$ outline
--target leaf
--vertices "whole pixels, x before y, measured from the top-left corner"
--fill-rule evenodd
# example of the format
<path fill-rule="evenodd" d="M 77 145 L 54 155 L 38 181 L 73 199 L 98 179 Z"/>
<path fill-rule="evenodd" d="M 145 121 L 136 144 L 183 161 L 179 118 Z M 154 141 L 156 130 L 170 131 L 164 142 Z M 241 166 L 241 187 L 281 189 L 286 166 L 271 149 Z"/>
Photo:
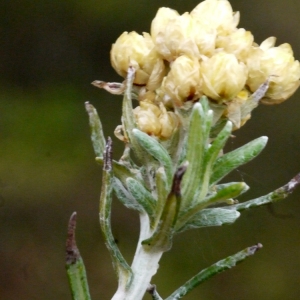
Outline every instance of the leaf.
<path fill-rule="evenodd" d="M 128 178 L 126 181 L 127 186 L 129 191 L 139 205 L 143 207 L 144 211 L 148 214 L 152 226 L 154 224 L 155 216 L 156 201 L 150 192 L 139 182 L 132 178 Z"/>
<path fill-rule="evenodd" d="M 177 218 L 181 202 L 181 195 L 180 186 L 182 178 L 186 171 L 187 166 L 183 165 L 177 169 L 174 175 L 172 187 L 171 191 L 168 196 L 160 219 L 157 227 L 155 231 L 151 237 L 143 241 L 142 242 L 143 246 L 146 251 L 153 251 L 158 252 L 162 251 L 164 252 L 170 250 L 172 243 L 173 236 L 174 232 L 174 227 L 176 223 Z"/>
<path fill-rule="evenodd" d="M 91 298 L 90 296 L 85 267 L 81 256 L 77 247 L 75 238 L 76 218 L 76 212 L 74 212 L 71 217 L 69 221 L 68 228 L 68 236 L 66 246 L 66 268 L 73 299 L 75 300 L 79 299 L 86 300 L 90 300 Z"/>
<path fill-rule="evenodd" d="M 133 275 L 131 269 L 122 255 L 116 243 L 111 230 L 111 210 L 112 196 L 113 184 L 112 159 L 112 142 L 110 138 L 109 138 L 107 143 L 104 157 L 103 172 L 102 186 L 100 198 L 99 216 L 101 229 L 104 237 L 105 243 L 109 251 L 112 258 L 114 268 L 118 276 L 119 280 L 119 285 L 123 285 L 123 288 L 127 287 L 130 283 Z"/>
<path fill-rule="evenodd" d="M 233 170 L 246 163 L 250 161 L 254 158 L 263 150 L 266 145 L 268 139 L 265 135 L 261 137 L 256 139 L 239 148 L 235 150 L 225 154 L 217 159 L 215 163 L 213 168 L 213 172 L 210 181 L 210 185 L 214 184 L 220 180 L 229 173 Z"/>
<path fill-rule="evenodd" d="M 126 88 L 123 99 L 122 110 L 122 122 L 124 129 L 124 135 L 125 139 L 129 142 L 132 148 L 137 159 L 143 164 L 146 162 L 147 158 L 146 154 L 137 142 L 132 132 L 137 126 L 134 114 L 133 112 L 132 99 L 131 100 L 132 95 L 133 79 L 134 81 L 135 71 L 131 66 L 128 70 L 128 73 L 126 81 Z"/>
<path fill-rule="evenodd" d="M 145 212 L 143 208 L 136 200 L 127 190 L 122 183 L 118 178 L 114 178 L 114 185 L 113 185 L 115 193 L 117 197 L 123 205 L 130 209 L 136 210 L 141 213 L 143 213 Z"/>
<path fill-rule="evenodd" d="M 235 266 L 250 256 L 254 255 L 258 250 L 262 248 L 262 245 L 258 243 L 259 244 L 247 248 L 233 255 L 221 260 L 207 268 L 201 271 L 196 275 L 189 280 L 183 285 L 168 297 L 164 300 L 176 300 L 180 299 L 191 291 L 200 284 L 212 277 Z"/>
<path fill-rule="evenodd" d="M 209 133 L 212 120 L 212 112 L 211 110 L 205 113 L 200 103 L 196 103 L 193 108 L 190 121 L 190 125 L 188 129 L 187 150 L 186 159 L 189 163 L 189 168 L 188 166 L 187 171 L 182 183 L 182 204 L 184 207 L 189 205 L 193 202 L 196 195 L 197 190 L 201 187 L 203 182 L 204 166 L 204 160 L 206 148 L 208 144 Z"/>
<path fill-rule="evenodd" d="M 168 153 L 164 147 L 156 140 L 152 137 L 151 137 L 147 134 L 137 129 L 134 129 L 133 132 L 134 137 L 136 138 L 140 146 L 144 148 L 150 155 L 158 161 L 159 161 L 162 166 L 164 166 L 167 177 L 168 186 L 170 186 L 172 181 L 173 174 L 173 170 L 172 161 Z"/>
<path fill-rule="evenodd" d="M 95 155 L 99 157 L 103 157 L 103 153 L 105 149 L 105 139 L 103 131 L 101 122 L 96 109 L 95 109 L 93 105 L 89 104 L 89 102 L 85 102 L 85 107 L 89 117 L 89 121 L 91 132 L 91 138 L 95 154 Z"/>
<path fill-rule="evenodd" d="M 300 184 L 300 173 L 299 173 L 286 184 L 285 185 L 266 195 L 241 203 L 236 204 L 226 208 L 228 209 L 237 210 L 237 211 L 241 211 L 254 207 L 256 207 L 279 201 L 285 199 L 289 194 L 293 192 L 296 187 Z"/>
<path fill-rule="evenodd" d="M 228 121 L 206 152 L 205 155 L 203 164 L 205 169 L 203 176 L 202 183 L 198 188 L 195 193 L 195 195 L 194 199 L 196 199 L 196 202 L 200 202 L 207 194 L 209 186 L 209 183 L 212 171 L 213 165 L 220 154 L 220 153 L 228 139 L 231 133 L 232 129 L 232 123 Z"/>
<path fill-rule="evenodd" d="M 182 226 L 178 228 L 176 224 L 176 232 L 182 232 L 189 229 L 194 229 L 204 227 L 209 227 L 225 225 L 230 224 L 235 222 L 236 220 L 240 215 L 241 214 L 237 211 L 223 208 L 210 208 L 206 209 L 202 209 L 197 213 L 186 223 Z"/>

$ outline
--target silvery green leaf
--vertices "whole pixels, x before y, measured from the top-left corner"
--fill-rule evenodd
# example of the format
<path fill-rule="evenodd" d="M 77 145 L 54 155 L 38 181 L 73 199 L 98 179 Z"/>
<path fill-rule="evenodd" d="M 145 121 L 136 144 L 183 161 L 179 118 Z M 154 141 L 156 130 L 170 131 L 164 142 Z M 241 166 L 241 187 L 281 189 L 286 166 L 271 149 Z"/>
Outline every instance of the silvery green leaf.
<path fill-rule="evenodd" d="M 121 253 L 120 250 L 115 242 L 111 227 L 111 213 L 112 195 L 114 179 L 113 175 L 112 164 L 112 142 L 109 137 L 104 154 L 103 174 L 102 185 L 100 199 L 100 211 L 99 216 L 101 229 L 105 240 L 105 243 L 109 251 L 112 258 L 114 268 L 119 278 L 121 283 L 125 286 L 130 282 L 133 275 L 132 271 L 130 267 Z"/>
<path fill-rule="evenodd" d="M 147 154 L 143 150 L 134 137 L 132 132 L 134 128 L 137 128 L 135 117 L 133 112 L 132 99 L 131 100 L 132 94 L 132 89 L 135 72 L 134 68 L 130 67 L 128 70 L 128 73 L 126 81 L 126 88 L 123 99 L 122 110 L 122 121 L 124 132 L 124 137 L 130 144 L 133 150 L 136 157 L 140 162 L 144 163 L 147 159 Z"/>
<path fill-rule="evenodd" d="M 154 224 L 155 216 L 156 200 L 148 190 L 139 182 L 132 178 L 127 178 L 126 183 L 129 191 L 134 198 L 138 203 L 139 205 L 143 207 L 144 210 L 148 215 L 152 225 Z"/>
<path fill-rule="evenodd" d="M 163 167 L 161 167 L 157 169 L 155 180 L 156 178 L 156 190 L 157 196 L 156 215 L 157 222 L 161 215 L 167 199 L 167 197 L 170 191 L 168 188 L 167 180 L 165 172 Z"/>
<path fill-rule="evenodd" d="M 145 212 L 143 206 L 140 205 L 132 195 L 128 191 L 119 179 L 115 177 L 114 180 L 114 186 L 113 184 L 114 191 L 117 197 L 121 203 L 125 206 L 130 209 L 136 210 L 141 213 Z"/>
<path fill-rule="evenodd" d="M 213 193 L 210 193 L 206 198 L 202 199 L 200 198 L 196 204 L 181 212 L 178 218 L 176 225 L 177 229 L 186 226 L 183 224 L 189 223 L 190 220 L 194 219 L 194 216 L 198 214 L 198 212 L 203 210 L 207 206 L 220 202 L 224 202 L 232 199 L 237 197 L 244 192 L 248 190 L 249 187 L 243 182 L 233 182 L 224 186 L 224 187 L 217 190 Z"/>
<path fill-rule="evenodd" d="M 182 182 L 182 198 L 183 206 L 189 206 L 194 200 L 195 195 L 198 189 L 202 186 L 203 176 L 205 171 L 204 166 L 205 151 L 208 145 L 209 132 L 210 130 L 212 119 L 212 112 L 211 110 L 205 113 L 200 103 L 196 103 L 193 108 L 190 121 L 190 125 L 187 132 L 188 132 L 187 146 L 186 159 L 189 163 L 189 166 L 185 175 Z"/>
<path fill-rule="evenodd" d="M 254 158 L 263 150 L 266 145 L 268 139 L 265 135 L 261 137 L 256 139 L 239 148 L 235 150 L 225 154 L 218 158 L 215 163 L 213 168 L 213 172 L 210 181 L 211 185 L 217 182 L 233 170 L 246 163 L 250 161 Z"/>
<path fill-rule="evenodd" d="M 229 269 L 230 269 L 250 256 L 255 254 L 258 250 L 262 248 L 262 245 L 259 243 L 255 245 L 247 248 L 233 255 L 221 260 L 207 268 L 201 271 L 190 279 L 183 285 L 174 292 L 168 297 L 164 300 L 177 300 L 182 298 L 200 284 L 207 280 L 213 276 L 218 274 Z"/>
<path fill-rule="evenodd" d="M 183 226 L 179 227 L 176 226 L 176 232 L 181 232 L 189 229 L 193 229 L 197 228 L 206 227 L 220 226 L 222 225 L 234 223 L 236 220 L 240 215 L 241 214 L 237 211 L 223 208 L 209 208 L 201 210 L 197 213 L 186 223 Z M 227 212 L 232 212 L 230 213 Z"/>
<path fill-rule="evenodd" d="M 105 148 L 105 144 L 106 144 L 104 135 L 101 122 L 96 109 L 89 102 L 85 102 L 85 107 L 89 117 L 89 121 L 91 132 L 91 138 L 94 150 L 96 156 L 101 157 L 103 157 L 103 153 Z"/>
<path fill-rule="evenodd" d="M 197 202 L 202 201 L 202 200 L 207 194 L 209 186 L 210 179 L 212 171 L 213 165 L 223 148 L 231 133 L 232 129 L 232 124 L 229 120 L 207 150 L 205 154 L 203 165 L 205 169 L 202 180 L 201 185 L 200 184 L 195 192 L 194 200 L 195 199 L 197 199 Z"/>
<path fill-rule="evenodd" d="M 284 199 L 295 190 L 295 189 L 300 183 L 300 173 L 299 173 L 286 184 L 285 185 L 266 195 L 244 202 L 240 203 L 227 207 L 227 209 L 238 210 L 236 211 L 241 211 L 254 207 L 256 207 L 279 201 Z"/>
<path fill-rule="evenodd" d="M 133 134 L 136 139 L 141 147 L 147 151 L 150 155 L 158 161 L 159 161 L 162 166 L 164 166 L 167 177 L 168 187 L 171 184 L 173 175 L 173 170 L 172 161 L 167 151 L 166 150 L 157 140 L 143 132 L 137 129 L 133 129 Z"/>

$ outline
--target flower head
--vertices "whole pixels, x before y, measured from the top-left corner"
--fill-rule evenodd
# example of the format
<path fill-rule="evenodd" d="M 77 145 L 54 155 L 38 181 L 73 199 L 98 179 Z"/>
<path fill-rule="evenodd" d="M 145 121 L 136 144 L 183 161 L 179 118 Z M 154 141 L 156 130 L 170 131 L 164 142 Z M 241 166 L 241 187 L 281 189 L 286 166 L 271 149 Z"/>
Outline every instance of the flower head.
<path fill-rule="evenodd" d="M 117 40 L 113 45 L 111 51 L 111 61 L 112 65 L 119 75 L 125 78 L 127 74 L 127 71 L 130 66 L 134 67 L 136 71 L 136 74 L 134 82 L 136 84 L 143 85 L 147 84 L 151 76 L 156 79 L 156 83 L 160 83 L 163 76 L 164 66 L 161 58 L 155 49 L 152 39 L 148 33 L 144 33 L 143 36 L 138 34 L 135 32 L 124 32 Z"/>
<path fill-rule="evenodd" d="M 201 66 L 201 75 L 203 80 L 202 87 L 204 94 L 215 100 L 220 101 L 228 100 L 229 101 L 236 97 L 245 85 L 247 77 L 247 67 L 243 63 L 239 62 L 234 54 L 230 54 L 223 52 L 218 52 L 210 58 L 202 61 Z"/>
<path fill-rule="evenodd" d="M 150 135 L 158 137 L 164 139 L 169 138 L 177 127 L 178 123 L 177 116 L 172 112 L 167 112 L 165 108 L 162 103 L 158 106 L 153 103 L 145 101 L 141 101 L 139 106 L 134 109 L 134 113 L 138 127 L 142 131 Z"/>
<path fill-rule="evenodd" d="M 191 15 L 196 18 L 198 18 L 201 24 L 206 27 L 208 26 L 212 26 L 217 29 L 218 35 L 225 35 L 229 34 L 234 31 L 239 22 L 239 13 L 234 13 L 230 4 L 228 0 L 207 0 L 200 3 L 191 11 Z"/>
<path fill-rule="evenodd" d="M 251 91 L 255 91 L 258 87 L 270 77 L 270 86 L 262 102 L 268 104 L 277 104 L 282 102 L 289 98 L 296 90 L 300 84 L 300 62 L 294 59 L 292 49 L 290 45 L 286 43 L 276 47 L 274 46 L 275 42 L 275 38 L 269 38 L 262 43 L 259 47 L 254 47 L 251 52 L 247 60 L 247 64 L 249 69 L 249 75 L 247 81 L 247 85 L 250 87 Z"/>
<path fill-rule="evenodd" d="M 171 65 L 170 71 L 163 81 L 162 85 L 162 89 L 165 93 L 166 97 L 170 98 L 173 103 L 177 106 L 182 106 L 186 101 L 199 99 L 201 95 L 201 86 L 200 65 L 197 59 L 182 55 L 175 60 Z"/>

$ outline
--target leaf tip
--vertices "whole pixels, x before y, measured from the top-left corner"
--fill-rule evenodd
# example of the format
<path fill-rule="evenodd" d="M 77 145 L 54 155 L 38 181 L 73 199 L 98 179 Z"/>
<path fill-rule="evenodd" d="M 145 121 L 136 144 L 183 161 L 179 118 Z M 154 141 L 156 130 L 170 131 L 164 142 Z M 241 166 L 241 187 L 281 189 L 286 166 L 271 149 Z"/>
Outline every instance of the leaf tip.
<path fill-rule="evenodd" d="M 68 265 L 76 263 L 79 259 L 80 258 L 80 254 L 76 244 L 75 233 L 76 225 L 76 221 L 77 213 L 75 212 L 73 212 L 69 220 L 68 227 L 68 231 L 66 245 L 66 264 Z"/>

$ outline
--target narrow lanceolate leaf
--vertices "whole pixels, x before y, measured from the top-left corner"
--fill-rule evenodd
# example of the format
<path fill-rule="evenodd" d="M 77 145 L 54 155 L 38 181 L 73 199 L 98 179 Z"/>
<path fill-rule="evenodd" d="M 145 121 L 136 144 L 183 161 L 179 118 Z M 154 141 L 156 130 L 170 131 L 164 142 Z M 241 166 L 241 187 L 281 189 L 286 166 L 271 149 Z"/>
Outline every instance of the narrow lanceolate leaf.
<path fill-rule="evenodd" d="M 123 184 L 126 184 L 126 179 L 129 177 L 135 178 L 136 180 L 141 181 L 143 180 L 140 172 L 138 169 L 130 168 L 122 163 L 123 162 L 120 162 L 113 160 L 113 164 L 114 176 L 118 178 Z M 103 157 L 96 157 L 96 162 L 103 166 Z"/>
<path fill-rule="evenodd" d="M 105 147 L 105 139 L 103 131 L 101 122 L 96 109 L 89 102 L 85 102 L 85 107 L 89 117 L 89 121 L 91 132 L 91 138 L 94 150 L 95 153 L 97 157 L 102 157 Z"/>
<path fill-rule="evenodd" d="M 102 187 L 100 199 L 100 211 L 99 213 L 101 229 L 105 240 L 106 245 L 111 255 L 113 263 L 114 268 L 118 276 L 119 281 L 119 285 L 123 286 L 124 288 L 129 285 L 132 277 L 132 273 L 131 269 L 125 260 L 115 242 L 111 229 L 111 212 L 112 192 L 113 188 L 112 157 L 112 142 L 109 137 L 106 147 L 104 158 L 103 172 Z"/>
<path fill-rule="evenodd" d="M 230 199 L 234 198 L 238 196 L 244 192 L 249 188 L 244 182 L 236 182 L 238 183 L 233 182 L 233 183 L 226 185 L 223 189 L 219 189 L 218 191 L 210 195 L 203 200 L 194 205 L 187 210 L 182 213 L 179 217 L 176 226 L 176 228 L 181 228 L 185 226 L 185 224 L 189 222 L 189 220 L 194 219 L 194 216 L 205 207 L 212 204 L 219 202 L 223 202 Z"/>
<path fill-rule="evenodd" d="M 142 241 L 142 243 L 146 249 L 156 251 L 167 251 L 171 248 L 174 231 L 174 227 L 176 223 L 177 218 L 181 202 L 181 196 L 180 185 L 184 174 L 186 170 L 186 165 L 182 165 L 184 166 L 179 167 L 174 176 L 172 188 L 170 193 L 167 198 L 163 211 L 162 215 L 158 224 L 157 228 L 152 236 L 148 239 Z"/>
<path fill-rule="evenodd" d="M 211 227 L 231 224 L 235 222 L 237 218 L 239 218 L 240 214 L 239 212 L 235 210 L 231 210 L 223 208 L 207 208 L 209 209 L 205 209 L 201 210 L 197 213 L 190 219 L 184 224 L 180 227 L 179 224 L 176 227 L 176 232 L 182 232 L 189 229 L 194 229 L 204 227 Z"/>
<path fill-rule="evenodd" d="M 228 121 L 227 123 L 222 130 L 218 135 L 211 145 L 209 149 L 206 151 L 203 164 L 204 164 L 205 172 L 204 170 L 203 176 L 202 183 L 198 188 L 195 193 L 194 199 L 196 199 L 196 202 L 202 201 L 202 200 L 206 195 L 208 191 L 210 178 L 211 176 L 213 165 L 219 155 L 230 135 L 232 130 L 232 123 Z"/>
<path fill-rule="evenodd" d="M 66 244 L 66 268 L 70 286 L 73 300 L 89 300 L 91 299 L 90 295 L 89 290 L 85 268 L 84 264 L 76 244 L 75 236 L 76 222 L 76 212 L 74 212 L 71 217 L 69 222 L 68 229 L 68 236 Z"/>
<path fill-rule="evenodd" d="M 142 147 L 154 158 L 158 161 L 159 161 L 162 166 L 164 166 L 168 181 L 169 186 L 170 186 L 172 181 L 173 171 L 172 161 L 168 153 L 164 147 L 156 140 L 145 133 L 137 129 L 133 129 L 133 134 L 137 140 L 141 147 Z"/>
<path fill-rule="evenodd" d="M 295 190 L 295 189 L 300 183 L 300 173 L 299 173 L 285 185 L 266 195 L 257 198 L 252 200 L 237 204 L 227 207 L 227 209 L 231 209 L 234 210 L 241 211 L 254 207 L 256 207 L 279 201 L 284 199 Z"/>
<path fill-rule="evenodd" d="M 133 112 L 132 99 L 132 89 L 135 72 L 134 68 L 130 67 L 128 70 L 128 73 L 126 81 L 126 88 L 123 99 L 122 110 L 122 121 L 125 141 L 127 141 L 130 143 L 131 147 L 134 151 L 134 153 L 138 160 L 143 163 L 145 162 L 145 154 L 146 154 L 137 142 L 135 138 L 132 133 L 132 130 L 137 127 L 134 114 Z"/>
<path fill-rule="evenodd" d="M 230 269 L 250 256 L 254 255 L 257 251 L 262 248 L 262 244 L 258 244 L 251 247 L 249 247 L 235 254 L 217 262 L 209 267 L 203 270 L 193 277 L 168 297 L 164 300 L 175 300 L 180 299 L 191 291 L 200 284 L 207 280 L 213 276 L 218 274 L 229 269 Z"/>
<path fill-rule="evenodd" d="M 235 150 L 225 154 L 216 160 L 213 168 L 213 172 L 210 181 L 211 185 L 217 182 L 233 170 L 242 165 L 250 161 L 254 158 L 263 150 L 266 145 L 268 138 L 264 136 L 256 139 L 239 148 Z"/>
<path fill-rule="evenodd" d="M 119 179 L 115 177 L 114 180 L 113 188 L 116 195 L 120 202 L 125 206 L 130 209 L 136 210 L 141 213 L 145 213 L 144 209 L 128 191 L 123 184 Z"/>
<path fill-rule="evenodd" d="M 155 218 L 156 200 L 148 190 L 139 182 L 132 178 L 127 178 L 126 182 L 128 189 L 132 196 L 133 196 L 140 206 L 142 206 L 144 210 L 148 215 L 152 226 L 154 225 Z"/>
<path fill-rule="evenodd" d="M 158 222 L 160 218 L 167 199 L 167 197 L 170 191 L 169 190 L 167 187 L 167 180 L 165 172 L 163 167 L 161 167 L 157 169 L 157 170 L 155 178 L 156 180 L 156 186 L 157 200 L 155 216 L 156 216 L 156 222 Z"/>
<path fill-rule="evenodd" d="M 183 206 L 189 206 L 194 200 L 196 191 L 202 186 L 203 175 L 205 171 L 204 168 L 204 160 L 206 148 L 208 144 L 208 140 L 210 128 L 212 120 L 212 111 L 208 111 L 206 115 L 200 103 L 196 103 L 193 108 L 188 131 L 187 147 L 186 160 L 190 163 L 185 176 L 182 183 L 182 198 Z"/>

